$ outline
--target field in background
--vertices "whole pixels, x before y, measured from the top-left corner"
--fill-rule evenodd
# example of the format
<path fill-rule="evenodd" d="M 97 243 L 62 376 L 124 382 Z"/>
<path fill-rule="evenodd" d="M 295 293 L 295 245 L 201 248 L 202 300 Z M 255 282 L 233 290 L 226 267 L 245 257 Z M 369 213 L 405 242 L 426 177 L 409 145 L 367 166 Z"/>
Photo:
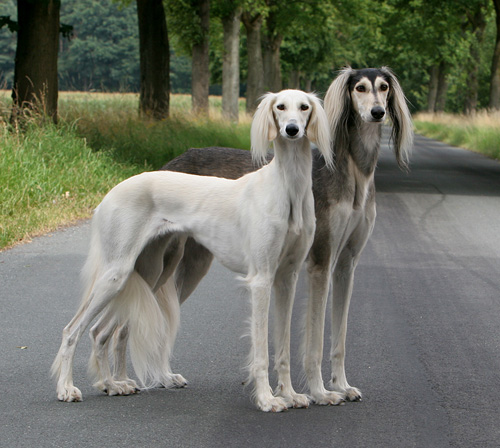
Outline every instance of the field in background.
<path fill-rule="evenodd" d="M 210 118 L 196 118 L 191 115 L 190 95 L 172 95 L 171 100 L 171 118 L 160 122 L 143 120 L 138 117 L 138 95 L 132 94 L 61 93 L 59 103 L 59 124 L 55 126 L 34 115 L 21 131 L 8 125 L 10 112 L 10 92 L 0 90 L 0 250 L 77 220 L 90 217 L 93 209 L 111 187 L 126 178 L 143 171 L 157 169 L 190 147 L 222 146 L 250 148 L 250 119 L 242 112 L 239 124 L 229 123 L 221 119 L 220 108 L 221 98 L 210 98 Z"/>
<path fill-rule="evenodd" d="M 466 148 L 483 154 L 491 158 L 500 159 L 500 112 L 479 112 L 469 116 L 461 115 L 420 113 L 415 115 L 414 121 L 417 132 L 428 137 L 442 141 L 451 145 Z"/>

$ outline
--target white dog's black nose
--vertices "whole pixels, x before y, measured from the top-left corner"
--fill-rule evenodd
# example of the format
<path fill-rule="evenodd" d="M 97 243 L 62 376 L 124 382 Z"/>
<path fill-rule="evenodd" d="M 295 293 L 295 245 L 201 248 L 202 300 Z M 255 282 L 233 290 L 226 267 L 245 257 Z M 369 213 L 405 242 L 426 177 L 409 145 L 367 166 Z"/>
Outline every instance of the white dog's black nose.
<path fill-rule="evenodd" d="M 293 137 L 294 137 L 298 134 L 299 130 L 299 127 L 295 124 L 291 123 L 293 124 L 288 124 L 285 129 L 286 132 L 288 136 Z"/>
<path fill-rule="evenodd" d="M 383 118 L 385 114 L 385 111 L 383 107 L 379 106 L 376 106 L 372 108 L 371 113 L 372 117 L 377 120 L 379 120 Z"/>

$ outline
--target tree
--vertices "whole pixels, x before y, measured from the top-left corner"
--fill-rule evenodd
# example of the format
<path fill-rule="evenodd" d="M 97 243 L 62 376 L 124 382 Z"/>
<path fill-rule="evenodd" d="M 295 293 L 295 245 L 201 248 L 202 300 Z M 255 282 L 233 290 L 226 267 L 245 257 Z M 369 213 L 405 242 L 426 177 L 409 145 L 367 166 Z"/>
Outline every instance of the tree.
<path fill-rule="evenodd" d="M 192 109 L 195 114 L 208 115 L 209 109 L 209 83 L 210 79 L 209 62 L 209 23 L 210 11 L 209 0 L 196 0 L 193 5 L 199 24 L 199 32 L 196 39 L 193 44 L 192 51 Z"/>
<path fill-rule="evenodd" d="M 253 2 L 246 2 L 242 16 L 242 21 L 246 29 L 248 69 L 247 74 L 246 109 L 247 113 L 253 113 L 257 106 L 259 98 L 265 93 L 264 88 L 264 78 L 263 61 L 261 39 L 261 28 L 267 11 L 264 4 L 256 4 Z"/>
<path fill-rule="evenodd" d="M 239 57 L 240 29 L 240 24 L 242 9 L 236 2 L 224 0 L 217 3 L 218 8 L 217 12 L 221 19 L 223 27 L 223 57 L 222 80 L 222 113 L 223 117 L 234 122 L 238 122 L 239 114 L 240 69 Z"/>
<path fill-rule="evenodd" d="M 469 66 L 464 109 L 466 115 L 476 111 L 478 102 L 478 92 L 479 82 L 478 78 L 479 74 L 480 56 L 480 48 L 483 42 L 484 32 L 486 25 L 486 20 L 484 10 L 485 6 L 486 6 L 484 2 L 477 2 L 473 5 L 474 9 L 467 11 L 468 24 L 471 26 L 471 36 L 469 60 L 468 66 Z"/>
<path fill-rule="evenodd" d="M 491 73 L 490 87 L 489 102 L 489 107 L 492 109 L 500 109 L 500 0 L 493 0 L 493 4 L 495 9 L 496 29 L 496 36 L 495 47 L 493 56 L 492 60 Z"/>
<path fill-rule="evenodd" d="M 282 89 L 281 62 L 280 59 L 280 49 L 283 37 L 280 27 L 280 21 L 284 17 L 288 18 L 292 17 L 287 7 L 283 1 L 271 0 L 267 0 L 268 12 L 263 33 L 263 56 L 264 78 L 264 88 L 266 91 L 277 92 Z"/>
<path fill-rule="evenodd" d="M 209 29 L 210 7 L 209 0 L 187 0 L 183 1 L 173 0 L 169 0 L 167 4 L 168 19 L 170 29 L 174 35 L 176 48 L 186 55 L 191 55 L 191 60 L 192 82 L 191 86 L 192 94 L 192 105 L 193 111 L 197 114 L 208 114 L 208 100 L 210 75 L 209 66 Z"/>
<path fill-rule="evenodd" d="M 137 0 L 137 9 L 139 28 L 141 77 L 140 82 L 140 112 L 145 116 L 160 120 L 169 116 L 169 108 L 170 79 L 169 74 L 169 46 L 166 19 L 162 0 Z"/>
<path fill-rule="evenodd" d="M 57 71 L 57 63 L 60 25 L 60 0 L 18 0 L 18 36 L 15 63 L 14 80 L 12 94 L 13 101 L 12 120 L 18 120 L 24 108 L 37 108 L 57 123 L 58 82 Z"/>

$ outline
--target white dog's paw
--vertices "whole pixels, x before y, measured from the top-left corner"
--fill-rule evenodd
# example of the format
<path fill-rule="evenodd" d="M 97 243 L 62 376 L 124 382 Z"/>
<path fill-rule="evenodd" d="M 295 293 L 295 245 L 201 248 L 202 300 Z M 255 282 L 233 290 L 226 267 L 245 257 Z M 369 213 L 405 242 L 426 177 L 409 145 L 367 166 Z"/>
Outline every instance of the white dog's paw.
<path fill-rule="evenodd" d="M 303 394 L 299 394 L 295 393 L 296 394 L 292 394 L 291 398 L 287 400 L 287 405 L 292 408 L 308 408 L 310 403 L 309 397 L 307 395 Z"/>
<path fill-rule="evenodd" d="M 116 381 L 110 382 L 107 386 L 106 393 L 110 396 L 125 396 L 134 394 L 138 392 L 139 390 L 135 381 L 131 380 L 129 381 Z"/>
<path fill-rule="evenodd" d="M 82 394 L 80 390 L 74 386 L 62 386 L 64 387 L 59 387 L 57 391 L 57 396 L 59 401 L 72 402 L 81 402 L 82 400 Z"/>
<path fill-rule="evenodd" d="M 257 397 L 256 404 L 259 409 L 264 412 L 281 412 L 287 410 L 289 406 L 288 406 L 286 401 L 280 397 L 274 397 L 271 393 L 270 396 L 262 397 Z"/>
<path fill-rule="evenodd" d="M 94 384 L 94 387 L 110 396 L 125 396 L 137 393 L 140 389 L 134 380 L 128 378 L 123 380 L 107 380 L 99 381 Z"/>
<path fill-rule="evenodd" d="M 178 374 L 168 373 L 170 374 L 165 375 L 161 383 L 162 386 L 168 389 L 171 388 L 183 388 L 187 386 L 188 382 L 182 375 Z"/>
<path fill-rule="evenodd" d="M 325 405 L 323 406 L 332 405 L 334 406 L 339 405 L 343 405 L 345 402 L 345 396 L 344 394 L 332 391 L 325 390 L 324 391 L 315 393 L 311 393 L 312 402 L 318 405 Z"/>
<path fill-rule="evenodd" d="M 275 396 L 280 397 L 284 399 L 286 403 L 288 408 L 309 408 L 310 400 L 308 396 L 304 394 L 298 394 L 293 390 L 289 391 L 285 391 L 279 387 L 275 392 Z"/>
<path fill-rule="evenodd" d="M 346 382 L 339 384 L 331 380 L 328 385 L 329 388 L 334 391 L 345 395 L 345 400 L 353 402 L 356 401 L 362 401 L 362 394 L 360 390 L 354 387 L 352 387 Z"/>

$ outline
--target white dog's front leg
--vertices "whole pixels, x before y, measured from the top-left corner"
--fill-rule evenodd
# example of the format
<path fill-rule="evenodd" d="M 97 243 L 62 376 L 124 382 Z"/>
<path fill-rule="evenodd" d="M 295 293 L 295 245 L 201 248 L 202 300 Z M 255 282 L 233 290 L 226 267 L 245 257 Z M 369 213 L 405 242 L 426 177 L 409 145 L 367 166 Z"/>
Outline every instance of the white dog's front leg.
<path fill-rule="evenodd" d="M 251 332 L 252 344 L 249 367 L 250 371 L 250 378 L 254 383 L 254 396 L 257 407 L 264 412 L 280 412 L 287 409 L 287 404 L 283 398 L 274 396 L 270 387 L 268 371 L 269 365 L 268 340 L 268 317 L 272 282 L 269 277 L 255 276 L 250 282 L 251 299 L 252 303 Z"/>
<path fill-rule="evenodd" d="M 278 377 L 278 385 L 275 391 L 275 395 L 283 398 L 286 402 L 288 407 L 299 408 L 307 408 L 309 405 L 309 399 L 306 395 L 296 393 L 292 386 L 290 370 L 290 346 L 291 324 L 292 313 L 298 275 L 296 269 L 300 268 L 294 263 L 289 263 L 287 259 L 277 272 L 274 284 L 275 298 L 275 367 Z"/>

